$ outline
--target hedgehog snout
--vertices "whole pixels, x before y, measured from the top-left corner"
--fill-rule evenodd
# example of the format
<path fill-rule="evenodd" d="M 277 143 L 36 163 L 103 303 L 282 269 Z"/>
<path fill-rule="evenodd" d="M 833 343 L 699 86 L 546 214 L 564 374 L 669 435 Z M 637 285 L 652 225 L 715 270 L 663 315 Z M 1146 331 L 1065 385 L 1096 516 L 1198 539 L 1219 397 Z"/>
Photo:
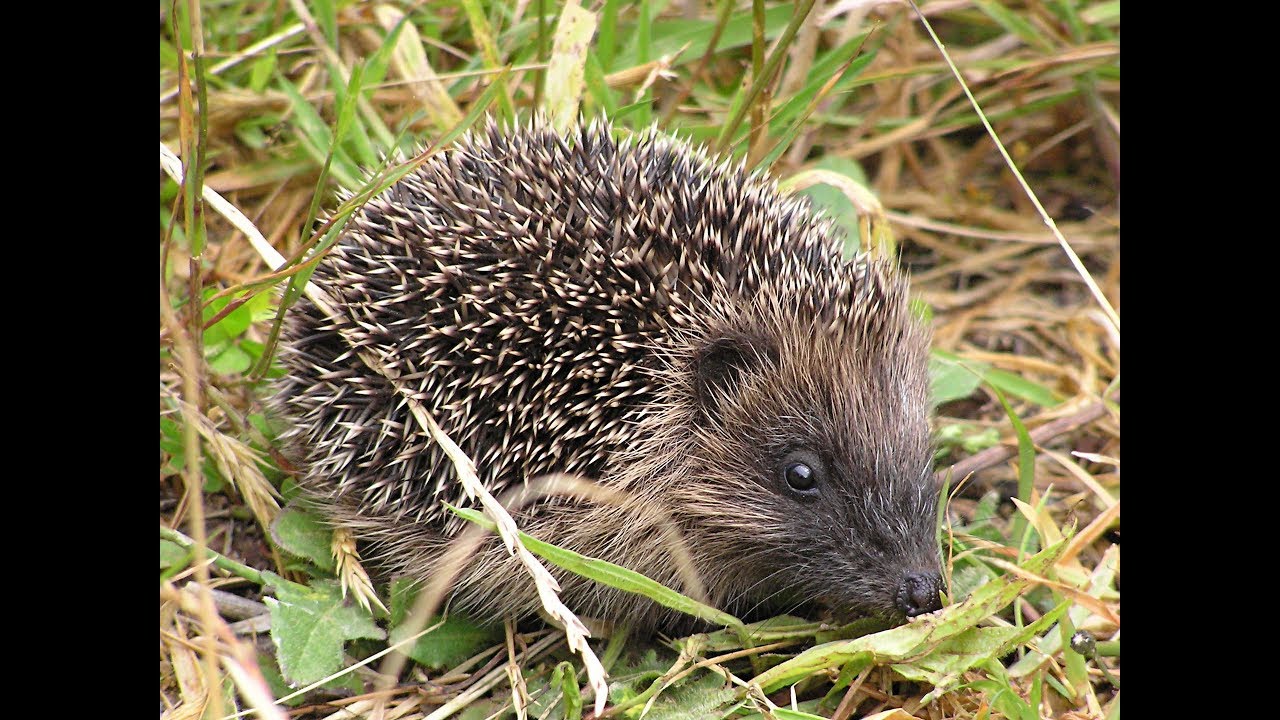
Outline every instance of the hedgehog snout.
<path fill-rule="evenodd" d="M 912 571 L 905 574 L 898 586 L 895 597 L 895 606 L 908 617 L 912 617 L 937 610 L 942 607 L 940 593 L 944 588 L 944 580 L 937 571 Z"/>

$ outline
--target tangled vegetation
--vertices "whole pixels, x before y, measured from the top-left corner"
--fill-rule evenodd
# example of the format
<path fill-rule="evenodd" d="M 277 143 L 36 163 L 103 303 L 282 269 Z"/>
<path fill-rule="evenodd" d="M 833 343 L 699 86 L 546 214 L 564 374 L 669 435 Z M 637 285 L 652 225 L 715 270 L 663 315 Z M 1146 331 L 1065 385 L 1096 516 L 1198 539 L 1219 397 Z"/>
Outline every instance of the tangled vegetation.
<path fill-rule="evenodd" d="M 1026 718 L 1119 718 L 1119 2 L 938 0 L 918 4 L 851 0 L 632 0 L 191 2 L 160 5 L 161 699 L 163 717 L 269 717 Z M 654 593 L 725 629 L 681 638 L 648 638 L 599 627 L 589 643 L 547 626 L 482 628 L 457 617 L 422 616 L 413 587 L 371 579 L 350 562 L 352 542 L 288 503 L 295 488 L 263 406 L 281 312 L 302 290 L 315 258 L 362 199 L 391 183 L 421 158 L 487 118 L 523 118 L 536 111 L 561 124 L 604 113 L 625 133 L 655 125 L 767 172 L 838 219 L 853 244 L 898 255 L 934 328 L 933 378 L 937 466 L 948 500 L 940 525 L 952 605 L 897 628 L 785 616 L 747 626 L 618 568 L 527 540 L 529 551 L 549 562 L 637 592 Z"/>

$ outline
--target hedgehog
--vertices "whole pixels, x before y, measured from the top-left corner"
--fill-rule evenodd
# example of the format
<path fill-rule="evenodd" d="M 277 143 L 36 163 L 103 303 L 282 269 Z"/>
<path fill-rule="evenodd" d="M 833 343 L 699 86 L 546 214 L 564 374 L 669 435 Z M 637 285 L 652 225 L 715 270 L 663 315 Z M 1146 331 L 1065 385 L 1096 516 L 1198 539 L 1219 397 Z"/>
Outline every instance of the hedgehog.
<path fill-rule="evenodd" d="M 618 564 L 744 617 L 816 606 L 846 617 L 872 614 L 898 621 L 940 608 L 943 586 L 936 529 L 937 501 L 929 433 L 928 328 L 909 310 L 907 277 L 886 260 L 845 255 L 843 236 L 802 198 L 782 194 L 770 179 L 657 130 L 622 137 L 603 119 L 559 133 L 537 119 L 511 128 L 491 123 L 431 157 L 357 210 L 311 278 L 337 304 L 330 316 L 305 297 L 293 307 L 281 341 L 284 373 L 271 404 L 288 425 L 281 438 L 299 469 L 303 494 L 330 523 L 351 530 L 376 569 L 426 582 L 466 523 L 444 506 L 472 507 L 444 453 L 412 418 L 404 395 L 411 394 L 473 461 L 491 493 L 509 496 L 537 477 L 560 473 L 585 479 L 609 497 L 545 495 L 510 509 L 523 531 L 555 545 Z M 492 535 L 455 579 L 451 606 L 481 620 L 532 616 L 541 608 L 532 580 Z M 555 572 L 566 605 L 583 616 L 661 628 L 689 621 L 650 600 L 567 573 Z M 399 390 L 360 359 L 369 352 L 398 377 Z"/>

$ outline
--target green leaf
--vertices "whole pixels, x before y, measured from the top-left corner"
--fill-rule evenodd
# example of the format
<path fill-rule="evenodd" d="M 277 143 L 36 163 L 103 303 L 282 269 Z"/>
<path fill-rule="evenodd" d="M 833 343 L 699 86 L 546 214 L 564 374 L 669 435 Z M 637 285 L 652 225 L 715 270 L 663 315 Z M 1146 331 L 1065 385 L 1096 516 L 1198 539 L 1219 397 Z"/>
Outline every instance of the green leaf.
<path fill-rule="evenodd" d="M 265 652 L 259 652 L 257 656 L 260 671 L 274 698 L 283 698 L 291 694 L 292 690 L 284 679 L 278 667 L 275 657 Z M 303 696 L 284 701 L 289 707 L 295 707 L 308 699 Z"/>
<path fill-rule="evenodd" d="M 934 351 L 929 358 L 929 370 L 933 403 L 935 407 L 947 402 L 968 397 L 977 389 L 981 381 L 980 376 L 957 361 L 943 355 L 938 351 Z"/>
<path fill-rule="evenodd" d="M 293 114 L 292 121 L 298 131 L 296 135 L 306 151 L 318 167 L 328 167 L 329 171 L 342 187 L 352 189 L 360 187 L 363 173 L 342 146 L 334 142 L 330 129 L 310 103 L 294 85 L 279 75 L 280 79 L 279 85 L 289 99 Z"/>
<path fill-rule="evenodd" d="M 705 650 L 709 652 L 722 653 L 744 648 L 744 637 L 749 638 L 753 644 L 760 645 L 786 640 L 811 640 L 824 633 L 831 632 L 831 627 L 824 623 L 816 623 L 811 620 L 788 615 L 780 615 L 757 622 L 745 625 L 740 629 L 732 628 L 706 633 Z"/>
<path fill-rule="evenodd" d="M 266 53 L 255 60 L 252 65 L 248 86 L 255 94 L 261 94 L 274 74 L 277 66 L 277 49 L 274 45 Z"/>
<path fill-rule="evenodd" d="M 583 703 L 577 679 L 576 668 L 570 662 L 560 662 L 552 673 L 551 686 L 559 689 L 563 700 L 563 713 L 562 717 L 566 720 L 580 720 L 582 715 Z"/>
<path fill-rule="evenodd" d="M 168 568 L 181 567 L 186 565 L 190 555 L 189 551 L 173 542 L 162 539 L 160 541 L 160 569 L 163 570 Z"/>
<path fill-rule="evenodd" d="M 528 550 L 559 567 L 615 588 L 642 595 L 664 606 L 681 611 L 715 624 L 741 628 L 742 622 L 731 615 L 687 597 L 656 582 L 639 573 L 606 561 L 590 557 L 543 542 L 521 531 L 520 538 Z M 467 520 L 492 530 L 496 529 L 495 525 L 479 511 L 455 507 L 445 503 L 451 511 Z"/>
<path fill-rule="evenodd" d="M 1042 33 L 1037 27 L 1018 13 L 993 0 L 975 0 L 975 5 L 999 25 L 1012 34 L 1016 35 L 1029 45 L 1035 47 L 1044 52 L 1050 52 L 1054 50 L 1054 43 Z"/>
<path fill-rule="evenodd" d="M 1111 0 L 1091 6 L 1080 14 L 1081 19 L 1091 24 L 1097 24 L 1109 26 L 1115 26 L 1119 24 L 1120 12 L 1120 0 Z"/>
<path fill-rule="evenodd" d="M 209 366 L 216 373 L 231 375 L 242 374 L 252 367 L 253 358 L 237 345 L 228 345 L 209 358 Z"/>
<path fill-rule="evenodd" d="M 343 597 L 337 581 L 319 580 L 309 587 L 285 583 L 276 588 L 276 597 L 264 598 L 271 613 L 271 636 L 276 648 L 282 674 L 292 686 L 311 684 L 343 668 L 343 648 L 348 641 L 361 638 L 381 640 L 387 636 L 363 609 Z"/>
<path fill-rule="evenodd" d="M 1052 407 L 1061 403 L 1063 398 L 1048 388 L 1009 372 L 993 369 L 985 363 L 966 360 L 955 354 L 941 349 L 934 349 L 931 354 L 931 375 L 934 361 L 943 366 L 953 366 L 956 372 L 965 371 L 975 376 L 995 389 L 1037 404 L 1046 407 Z M 954 388 L 962 387 L 957 384 Z"/>
<path fill-rule="evenodd" d="M 264 347 L 261 343 L 243 338 L 238 345 L 239 349 L 246 353 L 252 362 L 257 362 L 261 357 Z"/>
<path fill-rule="evenodd" d="M 616 49 L 615 39 L 616 33 L 618 8 L 621 0 L 606 0 L 601 13 L 600 26 L 595 44 L 596 51 L 599 55 L 599 63 L 603 71 L 612 71 Z"/>
<path fill-rule="evenodd" d="M 268 293 L 260 293 L 241 304 L 216 323 L 205 330 L 204 341 L 206 345 L 212 345 L 238 338 L 246 332 L 254 320 L 254 314 L 261 308 L 269 305 Z M 208 322 L 237 298 L 223 296 L 208 303 L 203 312 L 203 321 Z M 211 296 L 215 291 L 212 287 L 205 292 L 206 297 Z"/>
<path fill-rule="evenodd" d="M 735 686 L 727 683 L 721 676 L 711 672 L 701 672 L 691 676 L 675 686 L 665 689 L 654 701 L 648 713 L 644 715 L 645 720 L 686 720 L 690 718 L 720 717 L 720 713 L 714 711 L 735 699 L 737 691 Z"/>
<path fill-rule="evenodd" d="M 652 40 L 645 60 L 640 59 L 640 39 L 633 40 L 615 59 L 608 69 L 614 71 L 640 65 L 648 59 L 674 53 L 689 45 L 676 60 L 673 66 L 678 67 L 700 59 L 708 46 L 716 24 L 714 20 L 690 19 L 657 20 L 650 22 Z M 748 9 L 732 16 L 726 24 L 717 46 L 717 53 L 745 46 L 752 42 L 752 12 Z M 782 33 L 793 15 L 793 3 L 781 3 L 765 11 L 765 39 L 772 40 Z"/>
<path fill-rule="evenodd" d="M 441 669 L 454 666 L 502 640 L 502 630 L 500 626 L 482 625 L 460 614 L 453 614 L 442 620 L 437 617 L 428 621 L 423 629 L 431 628 L 429 632 L 416 640 L 412 645 L 404 649 L 407 654 L 420 664 L 433 669 Z M 392 643 L 399 643 L 408 636 L 407 630 L 403 625 L 409 612 L 413 607 L 417 592 L 412 580 L 402 578 L 393 582 L 391 590 L 391 606 L 390 639 Z"/>
<path fill-rule="evenodd" d="M 293 693 L 294 689 L 289 686 L 282 675 L 275 658 L 270 653 L 260 652 L 257 657 L 260 670 L 273 696 L 278 699 L 287 697 Z M 320 688 L 343 691 L 344 695 L 358 694 L 364 691 L 363 683 L 357 673 L 346 673 L 330 682 L 323 684 Z M 297 707 L 310 700 L 309 695 L 303 694 L 282 702 L 291 707 Z"/>
<path fill-rule="evenodd" d="M 813 100 L 824 85 L 847 63 L 843 76 L 832 86 L 827 96 L 831 97 L 847 91 L 857 83 L 857 77 L 875 58 L 874 48 L 866 48 L 867 34 L 861 33 L 850 38 L 839 46 L 817 57 L 809 71 L 809 80 L 774 113 L 770 120 L 772 133 L 781 133 L 787 125 L 791 124 Z M 860 182 L 867 183 L 864 177 Z M 832 158 L 837 156 L 823 155 Z"/>
<path fill-rule="evenodd" d="M 168 471 L 175 473 L 181 470 L 185 453 L 185 447 L 182 435 L 182 425 L 170 417 L 162 417 L 159 424 L 161 433 L 160 442 L 160 450 L 169 455 L 169 462 Z"/>
<path fill-rule="evenodd" d="M 336 49 L 338 45 L 337 30 L 337 12 L 334 0 L 314 0 L 312 4 L 314 6 L 313 15 L 330 46 Z"/>
<path fill-rule="evenodd" d="M 818 183 L 802 190 L 798 194 L 807 196 L 815 207 L 825 212 L 843 233 L 848 254 L 854 254 L 866 244 L 860 236 L 859 223 L 859 215 L 853 203 L 846 194 L 836 187 L 823 183 Z M 856 183 L 866 187 L 867 181 L 864 171 L 857 162 L 834 156 L 826 156 L 813 167 L 832 171 L 849 178 Z"/>
<path fill-rule="evenodd" d="M 973 454 L 997 445 L 1000 439 L 999 431 L 994 427 L 983 428 L 966 423 L 950 423 L 940 427 L 935 435 L 935 442 L 940 454 L 945 454 L 958 447 L 965 453 Z"/>
<path fill-rule="evenodd" d="M 952 597 L 960 599 L 966 598 L 975 590 L 993 579 L 995 575 L 986 565 L 978 564 L 968 564 L 953 571 L 951 577 L 950 592 Z"/>
<path fill-rule="evenodd" d="M 965 671 L 991 661 L 997 661 L 1017 646 L 1025 643 L 1049 627 L 1068 610 L 1072 603 L 1064 601 L 1033 623 L 1022 627 L 977 627 L 971 628 L 945 641 L 932 650 L 928 655 L 908 663 L 894 664 L 893 669 L 907 679 L 922 682 L 928 682 L 936 687 L 930 694 L 935 695 L 956 685 Z"/>
<path fill-rule="evenodd" d="M 584 80 L 588 93 L 588 97 L 595 102 L 597 110 L 612 118 L 616 116 L 618 111 L 617 101 L 614 92 L 608 87 L 604 73 L 599 60 L 594 52 L 588 51 L 584 70 Z"/>
<path fill-rule="evenodd" d="M 846 641 L 833 642 L 814 647 L 757 676 L 753 683 L 769 693 L 827 669 L 839 668 L 847 663 L 853 664 L 855 671 L 872 664 L 890 664 L 907 662 L 931 652 L 948 640 L 970 630 L 979 622 L 1001 610 L 1031 586 L 1031 581 L 1020 578 L 1000 578 L 979 588 L 965 602 L 950 606 L 935 614 L 923 616 L 904 626 Z M 1060 542 L 1023 562 L 1021 566 L 1032 575 L 1039 575 L 1052 564 L 1066 544 Z"/>
<path fill-rule="evenodd" d="M 988 369 L 983 374 L 983 380 L 996 389 L 1046 407 L 1052 407 L 1061 403 L 1063 399 L 1059 394 L 1041 385 L 1016 374 L 1006 371 L 994 369 Z"/>
<path fill-rule="evenodd" d="M 336 572 L 336 565 L 332 552 L 332 529 L 317 517 L 305 511 L 295 504 L 291 504 L 283 509 L 271 526 L 272 541 L 280 548 L 291 554 L 308 560 L 318 568 L 329 573 Z"/>
<path fill-rule="evenodd" d="M 1034 487 L 1036 448 L 1024 424 L 1003 395 L 997 389 L 996 396 L 1009 418 L 1018 442 L 1018 499 L 1029 506 L 1032 505 L 1032 494 Z M 1029 522 L 1025 515 L 1019 512 L 1014 514 L 1011 529 L 1011 539 L 1016 547 L 1023 547 L 1023 537 L 1027 533 Z M 1032 540 L 1028 536 L 1027 543 Z"/>
<path fill-rule="evenodd" d="M 337 97 L 341 100 L 334 130 L 335 144 L 350 148 L 360 163 L 367 167 L 376 167 L 380 159 L 363 124 L 358 121 L 358 104 L 363 92 L 365 63 L 358 60 L 351 68 L 348 83 L 344 88 L 335 75 L 332 80 Z"/>
<path fill-rule="evenodd" d="M 179 55 L 175 48 L 168 42 L 161 40 L 159 45 L 160 57 L 160 68 L 176 72 L 179 63 L 178 59 Z"/>

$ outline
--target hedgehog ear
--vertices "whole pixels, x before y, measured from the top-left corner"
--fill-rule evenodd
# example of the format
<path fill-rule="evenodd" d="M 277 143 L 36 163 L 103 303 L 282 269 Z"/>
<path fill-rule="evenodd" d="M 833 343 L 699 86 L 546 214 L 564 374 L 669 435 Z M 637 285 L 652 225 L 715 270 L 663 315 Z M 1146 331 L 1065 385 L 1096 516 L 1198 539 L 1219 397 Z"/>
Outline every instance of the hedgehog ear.
<path fill-rule="evenodd" d="M 745 373 L 761 364 L 766 357 L 772 357 L 776 355 L 771 344 L 764 340 L 740 337 L 724 337 L 710 341 L 695 353 L 692 366 L 695 392 L 698 404 L 710 421 L 719 421 L 724 400 L 735 392 Z"/>

